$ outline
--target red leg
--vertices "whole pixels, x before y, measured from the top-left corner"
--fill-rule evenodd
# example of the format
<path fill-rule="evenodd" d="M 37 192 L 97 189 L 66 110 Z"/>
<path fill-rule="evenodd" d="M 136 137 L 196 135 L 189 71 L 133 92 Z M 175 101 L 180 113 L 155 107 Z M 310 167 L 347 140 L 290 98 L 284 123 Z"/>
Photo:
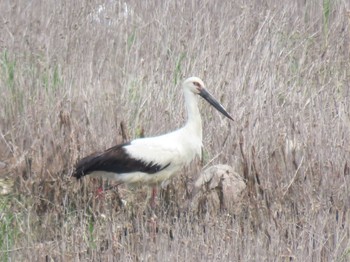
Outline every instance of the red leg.
<path fill-rule="evenodd" d="M 154 209 L 156 205 L 157 189 L 157 188 L 155 185 L 152 189 L 151 202 L 151 207 Z"/>

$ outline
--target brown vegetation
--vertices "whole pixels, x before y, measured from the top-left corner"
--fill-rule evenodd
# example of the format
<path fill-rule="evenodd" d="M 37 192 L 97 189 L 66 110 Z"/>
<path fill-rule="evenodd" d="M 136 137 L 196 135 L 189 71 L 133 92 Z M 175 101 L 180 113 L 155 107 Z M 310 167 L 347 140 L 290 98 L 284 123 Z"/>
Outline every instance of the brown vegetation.
<path fill-rule="evenodd" d="M 0 169 L 0 219 L 0 253 L 5 261 L 244 261 L 349 261 L 350 251 L 350 171 L 349 167 L 350 123 L 350 4 L 346 1 L 275 1 L 208 1 L 62 1 L 0 1 L 0 166 Z M 147 202 L 147 188 L 114 187 L 102 193 L 98 188 L 114 186 L 113 182 L 86 178 L 80 183 L 70 177 L 73 166 L 77 159 L 91 152 L 104 149 L 129 138 L 161 134 L 181 126 L 184 121 L 184 110 L 180 82 L 192 74 L 201 77 L 210 91 L 217 96 L 236 120 L 231 123 L 203 103 L 204 141 L 203 161 L 195 163 L 178 175 L 160 194 L 156 210 L 151 210 Z M 214 214 L 194 211 L 191 204 L 194 182 L 203 166 L 209 164 L 233 164 L 247 182 L 246 194 L 239 213 L 233 214 L 224 209 Z"/>

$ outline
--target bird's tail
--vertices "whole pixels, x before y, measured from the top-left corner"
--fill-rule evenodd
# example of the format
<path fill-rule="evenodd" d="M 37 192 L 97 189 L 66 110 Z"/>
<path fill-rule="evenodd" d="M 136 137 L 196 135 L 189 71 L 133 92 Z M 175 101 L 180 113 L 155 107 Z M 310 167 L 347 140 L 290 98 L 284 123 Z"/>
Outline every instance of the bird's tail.
<path fill-rule="evenodd" d="M 81 179 L 85 174 L 84 171 L 84 167 L 80 165 L 79 166 L 79 161 L 76 166 L 72 175 L 74 177 L 77 179 Z"/>
<path fill-rule="evenodd" d="M 81 179 L 82 177 L 87 175 L 92 172 L 92 167 L 95 163 L 98 155 L 98 153 L 94 153 L 96 154 L 93 154 L 84 158 L 83 158 L 76 163 L 74 171 L 72 175 L 74 177 L 78 179 Z"/>

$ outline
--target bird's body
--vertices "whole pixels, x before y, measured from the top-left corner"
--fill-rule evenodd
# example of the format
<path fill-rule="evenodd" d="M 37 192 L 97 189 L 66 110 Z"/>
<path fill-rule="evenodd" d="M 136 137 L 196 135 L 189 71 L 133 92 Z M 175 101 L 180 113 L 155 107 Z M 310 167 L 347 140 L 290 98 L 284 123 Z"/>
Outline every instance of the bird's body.
<path fill-rule="evenodd" d="M 100 176 L 116 180 L 123 183 L 133 184 L 138 183 L 153 185 L 168 179 L 175 174 L 182 168 L 190 163 L 196 156 L 201 157 L 202 139 L 202 124 L 196 96 L 198 94 L 204 98 L 227 117 L 232 119 L 226 111 L 206 90 L 202 81 L 196 77 L 190 77 L 183 83 L 185 101 L 188 117 L 185 126 L 170 133 L 155 137 L 142 138 L 134 140 L 128 143 L 118 145 L 108 149 L 103 152 L 90 155 L 80 160 L 77 164 L 73 175 L 77 178 L 90 174 L 94 176 Z"/>

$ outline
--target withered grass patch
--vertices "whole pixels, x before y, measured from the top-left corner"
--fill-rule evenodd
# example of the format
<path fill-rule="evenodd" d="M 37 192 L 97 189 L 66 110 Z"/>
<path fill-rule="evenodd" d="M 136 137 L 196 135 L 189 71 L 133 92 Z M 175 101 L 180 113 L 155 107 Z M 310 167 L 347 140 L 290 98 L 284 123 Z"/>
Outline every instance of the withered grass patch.
<path fill-rule="evenodd" d="M 4 261 L 302 261 L 348 261 L 350 252 L 349 174 L 350 38 L 350 5 L 345 1 L 262 1 L 105 1 L 64 1 L 0 1 L 0 48 L 0 252 Z M 235 122 L 229 122 L 202 102 L 204 133 L 203 160 L 194 163 L 180 174 L 160 193 L 156 210 L 151 210 L 147 202 L 148 188 L 116 187 L 113 182 L 89 178 L 79 182 L 70 177 L 74 163 L 79 158 L 94 151 L 101 150 L 130 138 L 161 134 L 181 126 L 185 119 L 182 95 L 179 89 L 182 80 L 193 75 L 201 77 L 209 89 L 234 116 Z M 231 164 L 245 179 L 247 187 L 240 211 L 221 210 L 210 214 L 193 206 L 193 186 L 203 166 L 219 164 Z M 112 189 L 101 192 L 99 187 Z"/>

